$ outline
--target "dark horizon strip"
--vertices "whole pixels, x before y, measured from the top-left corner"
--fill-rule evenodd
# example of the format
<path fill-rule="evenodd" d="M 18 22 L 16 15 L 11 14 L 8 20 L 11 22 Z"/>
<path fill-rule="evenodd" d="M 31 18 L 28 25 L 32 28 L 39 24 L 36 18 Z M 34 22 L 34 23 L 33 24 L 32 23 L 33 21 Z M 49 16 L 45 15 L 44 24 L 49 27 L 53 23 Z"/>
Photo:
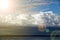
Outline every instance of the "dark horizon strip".
<path fill-rule="evenodd" d="M 0 35 L 0 37 L 51 37 L 51 35 Z M 60 37 L 60 35 L 59 35 L 54 36 L 53 34 L 53 37 Z"/>

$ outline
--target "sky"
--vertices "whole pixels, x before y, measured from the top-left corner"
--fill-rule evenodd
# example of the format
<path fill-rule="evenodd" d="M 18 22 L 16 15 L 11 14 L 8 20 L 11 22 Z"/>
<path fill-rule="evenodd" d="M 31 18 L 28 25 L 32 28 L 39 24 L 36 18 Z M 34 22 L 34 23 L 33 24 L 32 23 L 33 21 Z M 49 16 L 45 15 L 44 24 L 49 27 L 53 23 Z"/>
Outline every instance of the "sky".
<path fill-rule="evenodd" d="M 3 6 L 2 9 L 0 8 L 0 18 L 1 20 L 0 20 L 0 23 L 2 22 L 2 23 L 9 24 L 11 23 L 11 24 L 19 24 L 19 25 L 24 23 L 28 25 L 30 23 L 31 24 L 32 23 L 32 24 L 39 24 L 39 21 L 40 23 L 45 22 L 46 23 L 46 20 L 45 20 L 46 18 L 49 19 L 49 21 L 47 20 L 49 22 L 49 25 L 51 22 L 52 24 L 59 23 L 60 26 L 60 3 L 59 3 L 60 1 L 59 0 L 10 0 L 9 2 L 8 0 L 5 1 L 4 2 L 2 1 L 2 3 L 3 5 L 0 5 L 0 6 Z M 10 5 L 8 6 L 8 4 Z M 42 18 L 43 16 L 44 18 Z M 5 7 L 4 7 L 5 4 Z M 50 13 L 50 16 L 49 13 Z M 56 20 L 55 17 L 56 17 Z M 5 8 L 3 9 L 3 8 Z M 41 16 L 41 15 L 43 15 Z M 45 15 L 47 15 L 45 16 Z M 53 23 L 52 22 L 53 21 Z M 2 11 L 1 11 L 2 10 Z M 1 15 L 2 14 L 2 15 Z M 57 14 L 57 15 L 56 15 Z M 52 20 L 53 19 L 53 20 Z M 49 21 L 50 21 L 50 22 Z"/>
<path fill-rule="evenodd" d="M 4 13 L 2 12 L 5 15 L 7 13 L 7 14 L 19 14 L 19 13 L 27 13 L 28 14 L 28 13 L 36 13 L 36 12 L 40 12 L 40 11 L 53 11 L 55 13 L 59 14 L 60 15 L 60 3 L 59 3 L 60 1 L 59 0 L 12 0 L 9 2 L 10 4 L 9 5 L 10 5 L 10 7 L 8 7 L 9 9 L 4 9 L 5 12 Z M 3 3 L 3 7 L 5 5 L 7 6 L 8 3 L 7 0 L 6 0 L 6 2 Z M 8 12 L 5 11 L 5 10 L 8 10 Z M 0 10 L 0 14 L 1 14 L 1 10 Z M 0 5 L 1 7 L 2 5 Z M 2 9 L 0 8 L 0 9 Z M 7 3 L 6 2 L 7 2 Z M 6 3 L 6 4 L 5 3 Z M 5 13 L 5 14 L 4 13 Z"/>
<path fill-rule="evenodd" d="M 58 14 L 60 14 L 60 3 L 59 3 L 59 0 L 46 0 L 46 1 L 45 0 L 42 0 L 42 2 L 40 3 L 39 0 L 37 0 L 38 2 L 36 4 L 39 4 L 39 5 L 37 5 L 34 7 L 30 11 L 38 11 L 39 13 L 40 11 L 52 11 Z M 44 3 L 42 4 L 42 3 Z M 45 4 L 45 3 L 47 3 Z M 38 2 L 39 2 L 39 3 Z"/>

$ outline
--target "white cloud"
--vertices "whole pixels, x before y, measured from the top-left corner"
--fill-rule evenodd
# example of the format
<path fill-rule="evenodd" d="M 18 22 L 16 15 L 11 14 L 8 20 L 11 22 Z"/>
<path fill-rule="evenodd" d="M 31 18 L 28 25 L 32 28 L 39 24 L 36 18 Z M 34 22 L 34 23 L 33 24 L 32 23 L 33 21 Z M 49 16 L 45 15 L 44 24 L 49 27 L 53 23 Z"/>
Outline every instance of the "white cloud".
<path fill-rule="evenodd" d="M 0 20 L 1 18 L 0 23 L 4 23 L 8 25 L 12 25 L 10 24 L 14 25 L 18 25 L 22 26 L 25 25 L 23 26 L 34 25 L 38 25 L 43 23 L 47 26 L 60 26 L 60 15 L 58 15 L 52 12 L 53 11 L 49 11 L 47 12 L 43 12 L 32 14 L 20 14 L 16 16 L 11 15 L 11 14 L 7 16 L 3 16 L 1 17 L 0 15 Z"/>

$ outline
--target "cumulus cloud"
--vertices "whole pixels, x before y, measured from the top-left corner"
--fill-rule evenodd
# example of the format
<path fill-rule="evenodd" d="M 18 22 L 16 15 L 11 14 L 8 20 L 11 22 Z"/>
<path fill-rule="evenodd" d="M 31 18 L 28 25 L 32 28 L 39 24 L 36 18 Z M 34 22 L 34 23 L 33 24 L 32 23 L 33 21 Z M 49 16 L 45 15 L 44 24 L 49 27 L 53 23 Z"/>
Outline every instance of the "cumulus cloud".
<path fill-rule="evenodd" d="M 60 26 L 59 23 L 60 25 L 60 15 L 56 14 L 51 11 L 47 11 L 49 12 L 44 12 L 43 17 L 44 23 L 48 26 Z"/>
<path fill-rule="evenodd" d="M 46 26 L 60 26 L 60 15 L 56 14 L 51 11 L 46 11 L 48 12 L 43 12 L 32 14 L 22 14 L 22 13 L 18 15 L 14 16 L 10 14 L 7 16 L 0 16 L 0 20 L 1 18 L 0 23 L 4 24 L 2 23 L 4 23 L 8 25 L 16 25 L 23 26 L 24 24 L 24 26 L 37 25 L 44 23 Z"/>

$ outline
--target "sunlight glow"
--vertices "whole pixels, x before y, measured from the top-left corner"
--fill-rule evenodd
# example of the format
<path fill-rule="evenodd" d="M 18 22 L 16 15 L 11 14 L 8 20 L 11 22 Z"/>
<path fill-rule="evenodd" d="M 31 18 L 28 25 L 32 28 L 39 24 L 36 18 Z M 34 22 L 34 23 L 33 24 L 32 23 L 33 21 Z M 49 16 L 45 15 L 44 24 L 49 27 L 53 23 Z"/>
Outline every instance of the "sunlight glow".
<path fill-rule="evenodd" d="M 5 10 L 9 8 L 9 0 L 0 0 L 0 8 L 1 10 Z"/>
<path fill-rule="evenodd" d="M 16 6 L 14 5 L 16 5 L 14 0 L 0 0 L 0 14 L 4 15 L 8 15 L 8 14 L 13 12 L 15 10 Z"/>

